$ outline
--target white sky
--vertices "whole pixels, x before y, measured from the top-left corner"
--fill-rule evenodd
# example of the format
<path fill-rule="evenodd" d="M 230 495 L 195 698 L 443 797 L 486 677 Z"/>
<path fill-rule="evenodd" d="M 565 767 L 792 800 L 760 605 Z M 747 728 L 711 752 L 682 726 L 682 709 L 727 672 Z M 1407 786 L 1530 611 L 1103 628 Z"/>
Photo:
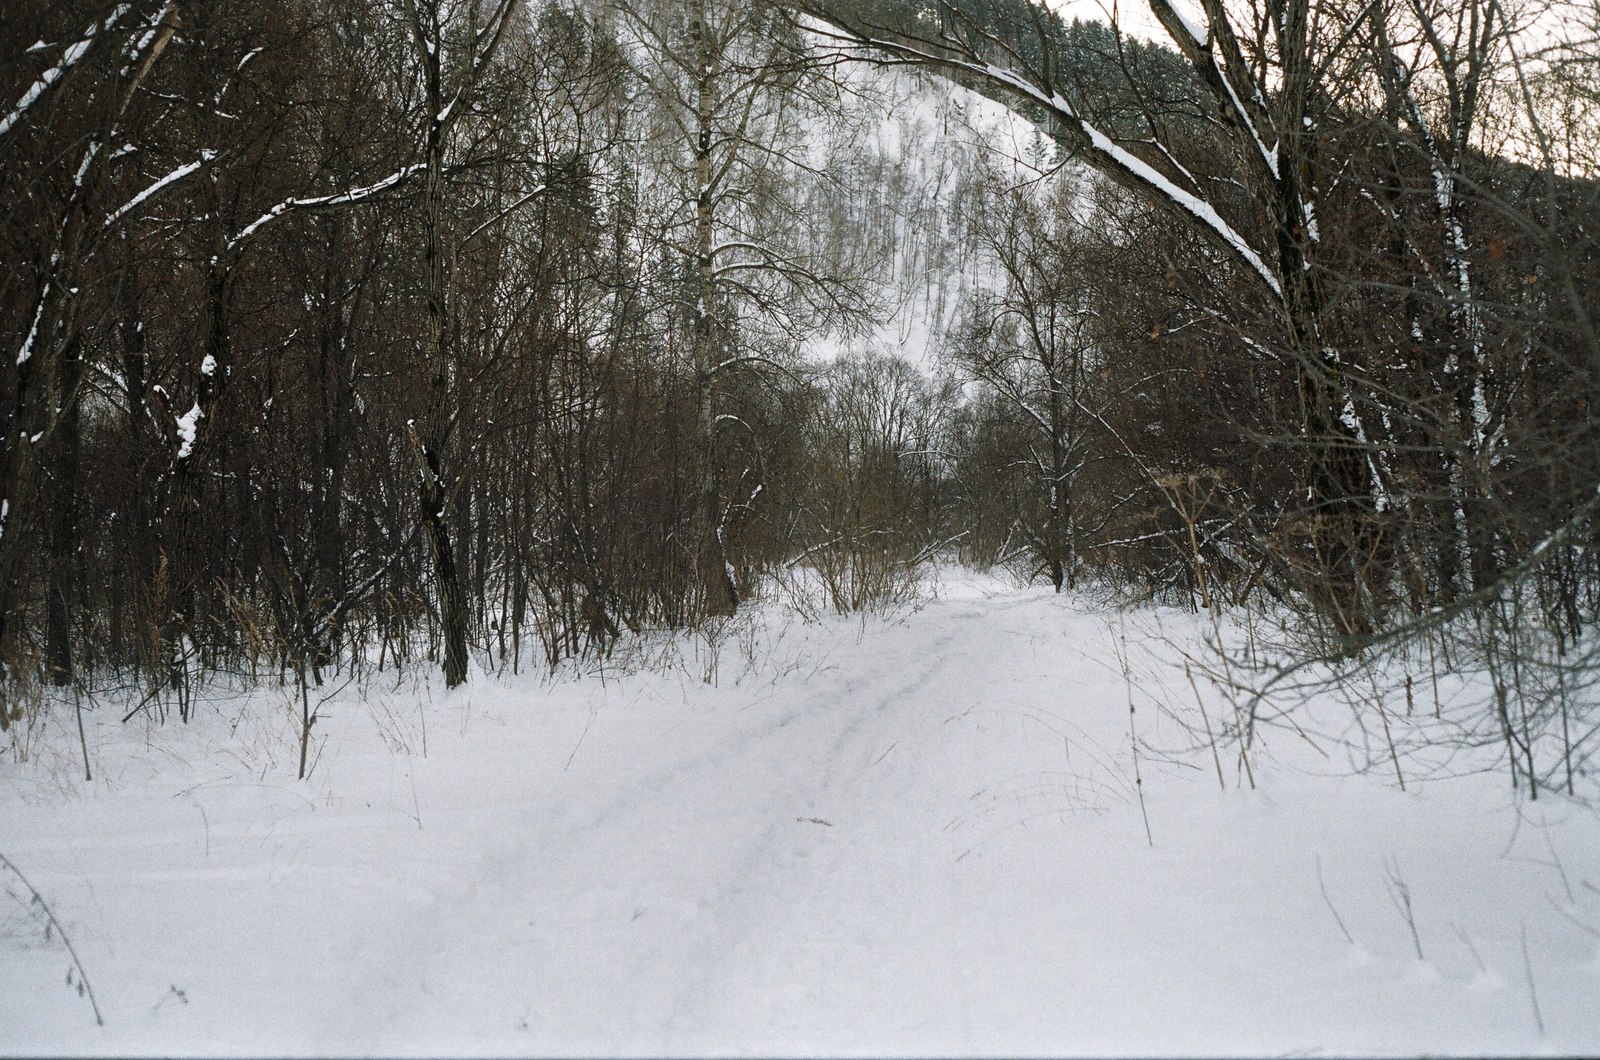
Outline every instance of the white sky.
<path fill-rule="evenodd" d="M 1119 23 L 1123 31 L 1131 36 L 1147 39 L 1166 40 L 1165 32 L 1142 0 L 1046 0 L 1048 6 L 1070 19 L 1075 18 Z M 1182 8 L 1193 6 L 1179 3 Z M 1197 10 L 1193 16 L 1198 22 Z"/>

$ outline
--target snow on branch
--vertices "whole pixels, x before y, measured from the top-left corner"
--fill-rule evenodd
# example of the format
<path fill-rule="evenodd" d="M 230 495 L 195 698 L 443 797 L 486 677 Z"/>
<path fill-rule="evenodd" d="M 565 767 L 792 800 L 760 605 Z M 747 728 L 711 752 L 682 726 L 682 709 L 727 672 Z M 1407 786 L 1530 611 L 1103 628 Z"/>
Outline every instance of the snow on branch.
<path fill-rule="evenodd" d="M 454 96 L 434 117 L 436 127 L 446 129 L 451 125 L 467 99 L 475 89 L 478 78 L 491 62 L 512 16 L 522 0 L 502 0 L 499 5 L 486 23 L 475 33 L 475 42 L 478 46 L 467 75 L 461 82 Z"/>
<path fill-rule="evenodd" d="M 197 171 L 216 157 L 216 151 L 205 149 L 198 160 L 179 167 L 161 178 L 136 195 L 121 207 L 111 213 L 103 223 L 103 227 L 109 228 L 147 200 L 168 186 L 181 180 Z"/>
<path fill-rule="evenodd" d="M 743 354 L 725 359 L 711 368 L 708 374 L 714 376 L 732 368 L 748 364 L 759 364 L 776 369 L 786 374 L 791 374 L 787 368 L 770 358 L 756 354 Z"/>
<path fill-rule="evenodd" d="M 833 30 L 823 29 L 821 33 L 894 56 L 904 61 L 979 77 L 1046 110 L 1079 147 L 1092 167 L 1125 187 L 1155 196 L 1158 201 L 1194 222 L 1205 236 L 1255 275 L 1277 300 L 1283 300 L 1283 289 L 1274 271 L 1238 230 L 1222 218 L 1213 205 L 1187 190 L 1122 146 L 1079 114 L 1071 102 L 1059 93 L 1047 91 L 1023 76 L 994 63 L 954 54 L 943 54 L 907 43 L 873 36 L 855 28 L 843 27 Z"/>
<path fill-rule="evenodd" d="M 258 46 L 247 52 L 239 61 L 232 76 L 224 82 L 213 97 L 212 106 L 219 107 L 223 99 L 236 82 L 247 66 L 266 49 Z"/>
<path fill-rule="evenodd" d="M 40 292 L 31 324 L 20 348 L 16 363 L 19 367 L 25 364 L 31 357 L 39 334 L 45 310 L 51 291 L 53 280 L 47 278 Z M 51 253 L 50 272 L 52 276 L 59 263 L 59 251 Z"/>
<path fill-rule="evenodd" d="M 1167 33 L 1236 125 L 1248 135 L 1264 168 L 1273 179 L 1280 178 L 1278 138 L 1274 133 L 1270 147 L 1261 129 L 1270 121 L 1257 84 L 1249 84 L 1249 106 L 1234 82 L 1234 76 L 1244 76 L 1245 62 L 1224 10 L 1216 3 L 1206 5 L 1207 25 L 1199 28 L 1169 0 L 1149 0 L 1150 8 Z M 1223 62 L 1219 62 L 1215 50 L 1219 46 L 1223 52 Z"/>
<path fill-rule="evenodd" d="M 465 236 L 461 242 L 463 246 L 480 234 L 506 218 L 536 197 L 547 190 L 548 184 L 541 183 L 522 195 L 512 203 L 487 220 L 481 223 Z"/>
<path fill-rule="evenodd" d="M 1150 6 L 1158 19 L 1175 39 L 1180 33 L 1183 39 L 1177 41 L 1182 48 L 1190 43 L 1199 48 L 1207 48 L 1210 43 L 1209 26 L 1196 24 L 1184 13 L 1166 0 L 1151 0 Z M 1172 24 L 1168 25 L 1168 18 Z"/>
<path fill-rule="evenodd" d="M 177 433 L 181 443 L 175 458 L 179 461 L 187 459 L 191 454 L 197 439 L 198 429 L 198 421 L 205 417 L 198 400 L 188 413 L 177 419 Z"/>
<path fill-rule="evenodd" d="M 307 198 L 292 197 L 277 204 L 242 229 L 227 242 L 228 251 L 235 250 L 257 234 L 266 225 L 295 210 L 328 208 L 359 203 L 398 185 L 427 167 L 425 163 L 417 163 L 405 167 L 371 185 L 326 196 Z"/>
<path fill-rule="evenodd" d="M 79 39 L 66 49 L 60 61 L 42 74 L 26 91 L 10 112 L 0 119 L 0 138 L 4 138 L 20 122 L 24 115 L 74 68 L 88 56 L 97 38 L 112 31 L 132 9 L 133 5 L 125 3 L 117 6 L 107 18 L 100 22 L 90 24 Z"/>
<path fill-rule="evenodd" d="M 1224 247 L 1256 273 L 1276 297 L 1282 298 L 1282 288 L 1275 274 L 1257 252 L 1247 244 L 1239 233 L 1222 219 L 1211 204 L 1184 190 L 1139 158 L 1119 147 L 1097 128 L 1084 123 L 1083 131 L 1093 146 L 1115 166 L 1124 170 L 1140 184 L 1166 198 L 1169 203 L 1195 220 L 1214 237 L 1222 241 Z"/>

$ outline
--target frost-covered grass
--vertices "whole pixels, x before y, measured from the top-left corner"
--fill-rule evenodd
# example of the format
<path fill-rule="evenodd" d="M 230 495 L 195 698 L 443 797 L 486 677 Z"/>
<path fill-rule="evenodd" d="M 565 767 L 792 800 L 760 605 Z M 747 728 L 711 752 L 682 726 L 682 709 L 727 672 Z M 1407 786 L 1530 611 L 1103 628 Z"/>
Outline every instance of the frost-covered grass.
<path fill-rule="evenodd" d="M 1335 698 L 1304 702 L 1297 715 L 1321 751 L 1287 725 L 1264 726 L 1246 764 L 1227 738 L 1234 706 L 1201 676 L 1190 687 L 1180 656 L 1198 652 L 1207 622 L 1172 610 L 1121 613 L 959 571 L 944 571 L 933 598 L 880 616 L 803 619 L 775 600 L 714 633 L 645 635 L 553 679 L 483 675 L 451 694 L 422 672 L 343 689 L 323 707 L 321 752 L 308 782 L 295 782 L 297 721 L 287 687 L 213 695 L 190 726 L 129 721 L 107 703 L 87 718 L 95 781 L 84 784 L 70 714 L 35 737 L 29 762 L 0 761 L 0 850 L 29 877 L 69 933 L 107 1019 L 103 1028 L 65 977 L 71 961 L 11 877 L 0 880 L 0 1050 L 9 1053 L 552 1054 L 1592 1053 L 1600 1049 L 1600 820 L 1582 801 L 1516 802 L 1503 772 L 1408 770 L 1407 785 L 1322 739 L 1349 730 L 1349 707 Z M 1402 749 L 1412 722 L 1395 712 Z"/>

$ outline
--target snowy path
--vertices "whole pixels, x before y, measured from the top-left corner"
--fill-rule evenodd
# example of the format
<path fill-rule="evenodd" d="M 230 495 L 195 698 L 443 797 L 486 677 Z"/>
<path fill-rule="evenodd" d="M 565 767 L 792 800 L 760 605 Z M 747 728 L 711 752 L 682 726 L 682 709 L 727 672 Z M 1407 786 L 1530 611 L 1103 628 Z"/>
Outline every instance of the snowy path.
<path fill-rule="evenodd" d="M 6 775 L 0 849 L 26 869 L 69 926 L 108 1017 L 99 1031 L 61 980 L 61 954 L 26 934 L 26 920 L 0 918 L 0 1051 L 407 1053 L 1010 1053 L 1579 1050 L 1600 1046 L 1596 943 L 1571 921 L 1600 922 L 1599 830 L 1592 812 L 1555 802 L 1521 828 L 1497 783 L 1478 777 L 1402 796 L 1376 777 L 1313 777 L 1263 754 L 1261 791 L 1219 791 L 1209 757 L 1142 762 L 1155 848 L 1149 848 L 1134 794 L 1117 621 L 1040 592 L 987 595 L 968 584 L 898 619 L 755 627 L 721 646 L 715 686 L 702 681 L 709 656 L 680 650 L 674 669 L 555 684 L 485 681 L 426 707 L 428 756 L 421 756 L 422 707 L 405 691 L 337 702 L 323 759 L 309 784 L 289 782 L 284 737 L 230 724 L 240 705 L 219 704 L 214 724 L 155 732 L 149 745 L 104 718 L 90 733 L 108 778 L 73 786 L 67 744 Z M 1179 734 L 1145 694 L 1171 675 L 1141 674 L 1139 735 L 1155 747 L 1176 746 Z M 1417 899 L 1422 962 L 1383 885 L 1392 863 Z M 1547 1038 L 1538 1038 L 1519 945 L 1525 925 Z M 1317 884 L 1317 865 L 1357 945 L 1343 939 Z M 1136 646 L 1152 616 L 1128 624 Z"/>
<path fill-rule="evenodd" d="M 1004 610 L 959 603 L 931 605 L 927 619 L 876 633 L 869 642 L 839 651 L 830 669 L 789 695 L 728 695 L 728 706 L 674 721 L 667 732 L 617 733 L 614 745 L 592 730 L 567 770 L 535 800 L 518 781 L 476 846 L 479 869 L 469 907 L 406 939 L 406 952 L 379 965 L 424 966 L 430 954 L 457 953 L 433 977 L 449 997 L 439 1007 L 494 1022 L 500 998 L 482 995 L 481 949 L 451 942 L 458 932 L 489 940 L 508 927 L 527 938 L 507 959 L 519 963 L 547 998 L 594 998 L 607 1008 L 587 1013 L 539 1010 L 536 1001 L 516 1018 L 534 1024 L 569 1023 L 572 1048 L 617 1051 L 646 1040 L 689 1053 L 716 1048 L 730 1028 L 754 1023 L 799 1047 L 819 1032 L 856 1025 L 842 1010 L 864 985 L 895 976 L 901 1001 L 882 1032 L 885 1049 L 921 1027 L 935 1028 L 925 1046 L 936 1049 L 948 1030 L 936 1018 L 967 969 L 938 949 L 951 943 L 950 918 L 965 900 L 952 869 L 974 845 L 965 823 L 982 786 L 971 757 L 977 708 L 997 709 L 995 690 L 1016 679 L 1013 653 L 978 658 L 961 646 L 993 642 L 998 631 L 1025 645 L 1033 632 L 1003 626 Z M 425 1038 L 438 1015 L 396 1001 L 393 1047 Z M 516 776 L 520 749 L 510 746 L 492 775 Z M 655 765 L 664 736 L 682 751 Z M 1025 722 L 1000 721 L 1011 736 L 1027 735 Z M 627 1005 L 614 1008 L 618 983 L 627 983 Z M 882 994 L 871 990 L 863 1003 L 882 1007 Z M 465 775 L 446 784 L 475 787 Z"/>

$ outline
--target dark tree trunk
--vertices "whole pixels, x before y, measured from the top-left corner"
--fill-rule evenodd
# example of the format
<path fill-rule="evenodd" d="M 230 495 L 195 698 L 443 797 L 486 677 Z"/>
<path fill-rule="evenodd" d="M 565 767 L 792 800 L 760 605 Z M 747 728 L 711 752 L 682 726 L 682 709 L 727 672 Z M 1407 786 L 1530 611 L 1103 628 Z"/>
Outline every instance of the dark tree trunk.
<path fill-rule="evenodd" d="M 48 544 L 48 566 L 46 649 L 50 681 L 60 688 L 71 684 L 74 672 L 71 638 L 71 621 L 76 567 L 80 547 L 79 518 L 79 475 L 81 455 L 80 407 L 76 397 L 83 371 L 79 343 L 73 340 L 63 352 L 60 373 L 60 406 L 52 439 L 54 450 L 51 472 L 54 500 Z"/>

